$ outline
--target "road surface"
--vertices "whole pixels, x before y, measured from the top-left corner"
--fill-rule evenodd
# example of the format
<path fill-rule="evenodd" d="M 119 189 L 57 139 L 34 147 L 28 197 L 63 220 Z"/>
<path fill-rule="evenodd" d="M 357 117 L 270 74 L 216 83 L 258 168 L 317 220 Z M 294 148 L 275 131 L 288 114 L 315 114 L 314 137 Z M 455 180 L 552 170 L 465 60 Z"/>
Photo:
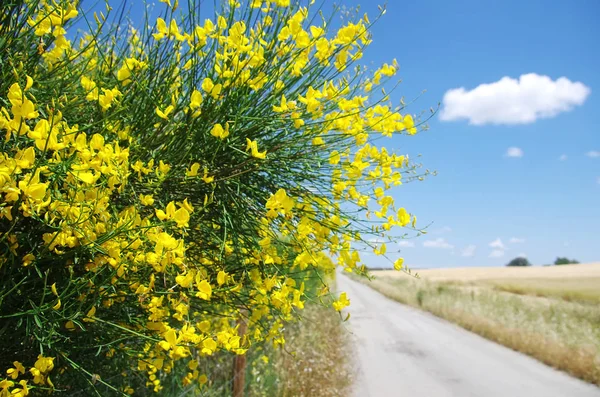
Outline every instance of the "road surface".
<path fill-rule="evenodd" d="M 386 397 L 390 396 L 425 397 L 467 396 L 480 397 L 600 397 L 600 389 L 547 366 L 531 358 L 480 337 L 446 321 L 429 314 L 395 302 L 368 287 L 340 274 L 338 278 L 338 291 L 346 291 L 351 302 L 348 312 L 352 315 L 347 325 L 354 341 L 355 381 L 353 396 L 362 397 Z"/>

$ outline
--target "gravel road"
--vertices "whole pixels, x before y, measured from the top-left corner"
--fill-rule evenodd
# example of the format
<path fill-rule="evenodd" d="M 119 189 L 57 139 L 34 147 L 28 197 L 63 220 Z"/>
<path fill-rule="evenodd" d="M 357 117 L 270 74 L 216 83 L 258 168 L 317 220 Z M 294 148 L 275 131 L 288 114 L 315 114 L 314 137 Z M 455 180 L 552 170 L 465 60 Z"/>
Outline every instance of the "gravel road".
<path fill-rule="evenodd" d="M 501 397 L 600 397 L 600 389 L 547 366 L 529 357 L 487 340 L 432 315 L 395 302 L 366 286 L 339 274 L 337 290 L 348 292 L 351 304 L 348 310 L 352 316 L 347 324 L 353 340 L 356 371 L 354 396 L 367 397 L 405 396 L 410 397 L 443 397 L 448 396 Z"/>

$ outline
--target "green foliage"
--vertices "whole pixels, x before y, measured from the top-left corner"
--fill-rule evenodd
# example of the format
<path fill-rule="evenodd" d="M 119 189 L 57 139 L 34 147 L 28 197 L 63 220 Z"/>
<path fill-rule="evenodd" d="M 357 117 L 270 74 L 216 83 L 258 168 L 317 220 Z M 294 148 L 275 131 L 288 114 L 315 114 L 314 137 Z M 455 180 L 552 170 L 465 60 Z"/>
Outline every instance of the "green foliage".
<path fill-rule="evenodd" d="M 527 266 L 531 266 L 531 264 L 528 260 L 527 258 L 521 257 L 517 257 L 509 262 L 506 266 L 516 266 L 520 267 Z"/>
<path fill-rule="evenodd" d="M 575 264 L 579 264 L 579 262 L 577 260 L 573 259 L 569 259 L 566 257 L 556 257 L 558 258 L 554 261 L 554 265 L 560 265 Z"/>

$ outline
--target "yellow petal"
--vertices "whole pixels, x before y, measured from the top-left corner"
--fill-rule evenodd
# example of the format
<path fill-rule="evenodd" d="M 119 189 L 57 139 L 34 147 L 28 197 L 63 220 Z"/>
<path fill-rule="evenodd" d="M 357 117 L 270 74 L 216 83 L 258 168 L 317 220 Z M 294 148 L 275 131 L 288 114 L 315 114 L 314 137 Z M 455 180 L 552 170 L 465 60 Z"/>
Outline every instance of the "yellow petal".
<path fill-rule="evenodd" d="M 225 282 L 226 277 L 226 273 L 225 272 L 221 270 L 218 274 L 217 277 L 217 282 L 219 285 L 223 285 Z"/>
<path fill-rule="evenodd" d="M 93 173 L 91 172 L 80 172 L 74 175 L 80 180 L 88 184 L 93 184 L 95 179 Z"/>
<path fill-rule="evenodd" d="M 27 74 L 26 79 L 27 80 L 26 85 L 24 91 L 26 91 L 32 87 L 33 83 L 33 79 L 28 75 Z"/>
<path fill-rule="evenodd" d="M 401 270 L 403 265 L 404 259 L 402 258 L 398 258 L 394 263 L 394 269 L 399 271 L 400 270 Z"/>
<path fill-rule="evenodd" d="M 177 335 L 175 330 L 171 329 L 170 330 L 166 332 L 164 336 L 166 341 L 172 346 L 176 346 L 177 344 Z"/>
<path fill-rule="evenodd" d="M 190 216 L 189 212 L 184 208 L 181 208 L 176 211 L 175 212 L 173 218 L 176 222 L 178 227 L 187 227 L 189 222 Z"/>

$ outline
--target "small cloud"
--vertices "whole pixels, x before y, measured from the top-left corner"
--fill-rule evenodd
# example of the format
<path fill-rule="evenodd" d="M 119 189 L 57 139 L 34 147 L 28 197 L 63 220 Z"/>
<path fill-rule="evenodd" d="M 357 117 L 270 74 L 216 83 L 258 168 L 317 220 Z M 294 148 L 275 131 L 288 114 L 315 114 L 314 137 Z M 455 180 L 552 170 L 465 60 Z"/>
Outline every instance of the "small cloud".
<path fill-rule="evenodd" d="M 451 228 L 448 226 L 444 226 L 444 227 L 437 229 L 433 231 L 432 230 L 432 234 L 442 234 L 452 232 L 452 228 Z"/>
<path fill-rule="evenodd" d="M 562 154 L 559 158 L 560 161 L 566 161 L 568 157 L 566 154 Z"/>
<path fill-rule="evenodd" d="M 509 147 L 505 155 L 507 157 L 511 157 L 518 158 L 523 157 L 524 153 L 522 149 L 517 147 Z"/>
<path fill-rule="evenodd" d="M 525 239 L 518 238 L 514 237 L 512 237 L 509 239 L 509 243 L 513 244 L 524 243 L 525 241 Z"/>
<path fill-rule="evenodd" d="M 500 258 L 504 256 L 505 252 L 502 250 L 494 250 L 490 253 L 489 257 L 492 258 Z"/>
<path fill-rule="evenodd" d="M 489 245 L 489 247 L 498 249 L 503 250 L 506 248 L 500 238 L 495 239 L 497 240 L 492 241 Z"/>
<path fill-rule="evenodd" d="M 498 81 L 480 85 L 468 91 L 463 87 L 448 90 L 443 96 L 443 107 L 440 113 L 440 120 L 445 121 L 468 120 L 469 124 L 479 126 L 487 124 L 506 125 L 527 124 L 532 123 L 539 119 L 554 117 L 561 113 L 572 110 L 576 106 L 582 105 L 591 93 L 591 89 L 580 82 L 573 82 L 563 76 L 554 81 L 548 76 L 530 73 L 522 75 L 517 79 L 506 76 Z"/>
<path fill-rule="evenodd" d="M 600 151 L 590 151 L 586 153 L 586 157 L 587 156 L 591 158 L 596 158 L 600 157 Z"/>
<path fill-rule="evenodd" d="M 473 257 L 475 254 L 476 246 L 474 245 L 469 245 L 463 249 L 461 253 L 461 256 L 466 257 Z"/>
<path fill-rule="evenodd" d="M 517 257 L 522 258 L 527 258 L 527 254 L 523 253 L 521 253 L 517 255 Z"/>
<path fill-rule="evenodd" d="M 443 238 L 438 238 L 434 240 L 428 240 L 423 242 L 423 246 L 429 248 L 451 249 L 455 248 L 454 247 L 454 246 L 450 244 Z"/>
<path fill-rule="evenodd" d="M 403 240 L 398 243 L 398 244 L 400 247 L 404 247 L 408 248 L 413 247 L 415 246 L 414 242 L 406 240 Z"/>

